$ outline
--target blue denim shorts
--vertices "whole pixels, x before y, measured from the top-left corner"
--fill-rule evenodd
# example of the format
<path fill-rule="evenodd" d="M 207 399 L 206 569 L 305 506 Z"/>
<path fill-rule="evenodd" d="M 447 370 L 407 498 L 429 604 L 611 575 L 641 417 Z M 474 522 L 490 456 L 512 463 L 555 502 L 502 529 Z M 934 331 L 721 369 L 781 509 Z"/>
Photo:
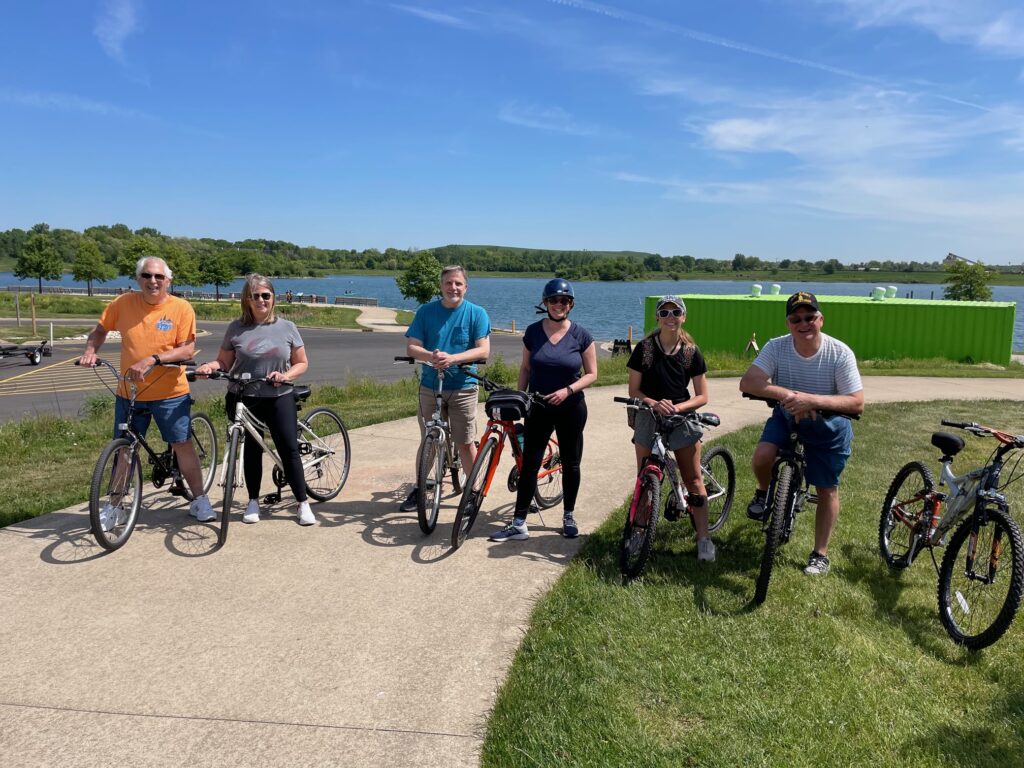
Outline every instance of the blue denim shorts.
<path fill-rule="evenodd" d="M 155 419 L 162 438 L 168 443 L 172 444 L 186 442 L 189 438 L 190 414 L 192 401 L 190 395 L 186 394 L 175 398 L 151 401 L 137 401 L 132 426 L 138 434 L 145 436 L 151 420 Z M 129 400 L 118 395 L 115 406 L 114 437 L 120 437 L 122 433 L 118 425 L 127 421 Z"/>
<path fill-rule="evenodd" d="M 797 433 L 804 445 L 807 480 L 816 487 L 825 488 L 836 487 L 850 455 L 853 435 L 850 421 L 840 416 L 825 418 L 819 415 L 814 419 L 802 419 L 797 426 Z M 780 408 L 775 408 L 772 415 L 766 423 L 760 440 L 781 447 L 789 445 L 792 418 Z"/>

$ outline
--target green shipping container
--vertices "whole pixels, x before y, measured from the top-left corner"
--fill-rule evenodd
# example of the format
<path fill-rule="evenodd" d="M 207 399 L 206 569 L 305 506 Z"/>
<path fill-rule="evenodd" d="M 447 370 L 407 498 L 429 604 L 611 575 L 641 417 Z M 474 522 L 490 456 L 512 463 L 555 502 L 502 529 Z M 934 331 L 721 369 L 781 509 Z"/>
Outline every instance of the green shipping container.
<path fill-rule="evenodd" d="M 823 331 L 847 343 L 860 359 L 941 358 L 1008 365 L 1011 357 L 1015 304 L 1011 302 L 972 302 L 890 298 L 879 300 L 865 297 L 817 295 L 824 319 Z M 678 295 L 686 302 L 687 312 L 685 327 L 703 350 L 743 354 L 752 338 L 760 347 L 770 338 L 788 333 L 785 317 L 785 303 L 789 295 Z M 656 328 L 654 309 L 659 296 L 648 296 L 645 302 L 645 334 Z"/>

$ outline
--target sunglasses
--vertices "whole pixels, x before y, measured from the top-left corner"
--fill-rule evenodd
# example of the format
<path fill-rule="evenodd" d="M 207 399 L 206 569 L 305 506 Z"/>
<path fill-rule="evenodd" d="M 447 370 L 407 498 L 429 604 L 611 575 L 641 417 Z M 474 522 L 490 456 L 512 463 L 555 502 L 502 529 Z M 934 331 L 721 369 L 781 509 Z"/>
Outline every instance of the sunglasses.
<path fill-rule="evenodd" d="M 675 308 L 677 309 L 662 309 L 657 311 L 657 316 L 660 318 L 666 318 L 670 316 L 679 317 L 683 315 L 683 309 Z"/>
<path fill-rule="evenodd" d="M 571 305 L 573 300 L 570 297 L 560 296 L 554 296 L 556 297 L 551 297 L 546 300 L 547 304 L 551 304 L 560 305 L 558 304 Z"/>
<path fill-rule="evenodd" d="M 143 280 L 149 280 L 153 279 L 158 282 L 162 282 L 166 279 L 166 275 L 158 273 L 140 272 L 139 278 Z"/>
<path fill-rule="evenodd" d="M 808 323 L 811 323 L 819 317 L 819 313 L 810 313 L 812 314 L 787 316 L 787 319 L 790 324 L 797 325 Z"/>
<path fill-rule="evenodd" d="M 256 300 L 261 299 L 265 301 L 269 301 L 274 298 L 274 294 L 270 292 L 263 292 L 259 293 L 252 293 L 252 300 Z"/>

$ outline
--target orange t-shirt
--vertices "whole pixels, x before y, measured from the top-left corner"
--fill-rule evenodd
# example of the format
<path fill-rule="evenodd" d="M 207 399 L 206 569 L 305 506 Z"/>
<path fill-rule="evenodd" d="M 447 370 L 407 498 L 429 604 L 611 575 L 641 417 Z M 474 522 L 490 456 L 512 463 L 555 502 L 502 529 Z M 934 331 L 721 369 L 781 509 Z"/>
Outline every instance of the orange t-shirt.
<path fill-rule="evenodd" d="M 169 295 L 163 303 L 156 305 L 147 304 L 140 292 L 132 292 L 118 297 L 105 308 L 98 322 L 105 330 L 120 332 L 122 341 L 120 364 L 121 374 L 138 361 L 156 354 L 160 354 L 194 340 L 196 332 L 195 314 L 190 304 L 185 300 Z M 177 397 L 190 393 L 184 368 L 156 367 L 139 386 L 138 401 L 153 401 Z M 130 397 L 130 389 L 122 381 L 117 393 L 126 398 Z"/>

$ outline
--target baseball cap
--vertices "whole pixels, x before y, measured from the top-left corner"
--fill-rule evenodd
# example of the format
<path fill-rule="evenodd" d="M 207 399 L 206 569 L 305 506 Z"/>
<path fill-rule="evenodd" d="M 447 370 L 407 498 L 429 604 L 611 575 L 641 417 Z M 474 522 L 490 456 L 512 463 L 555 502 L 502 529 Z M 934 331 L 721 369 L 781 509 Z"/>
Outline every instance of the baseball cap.
<path fill-rule="evenodd" d="M 813 293 L 802 291 L 798 291 L 789 297 L 786 304 L 786 316 L 790 315 L 798 306 L 808 306 L 816 311 L 820 311 L 818 301 L 816 297 Z"/>
<path fill-rule="evenodd" d="M 680 308 L 685 314 L 686 310 L 686 306 L 682 299 L 676 296 L 666 295 L 658 299 L 655 309 L 655 313 L 667 304 L 674 304 L 680 307 Z"/>

